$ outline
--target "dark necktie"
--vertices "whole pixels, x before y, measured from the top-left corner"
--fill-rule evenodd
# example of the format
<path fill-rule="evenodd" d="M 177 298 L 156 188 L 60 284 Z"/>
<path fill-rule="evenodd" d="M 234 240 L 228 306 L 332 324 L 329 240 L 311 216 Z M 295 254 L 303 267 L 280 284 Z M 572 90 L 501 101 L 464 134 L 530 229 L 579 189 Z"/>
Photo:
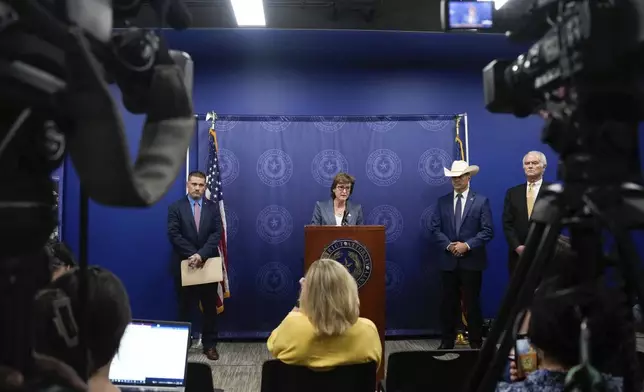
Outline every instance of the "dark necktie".
<path fill-rule="evenodd" d="M 456 204 L 454 214 L 454 220 L 456 235 L 458 236 L 461 223 L 462 219 L 462 194 L 458 193 L 456 197 Z"/>

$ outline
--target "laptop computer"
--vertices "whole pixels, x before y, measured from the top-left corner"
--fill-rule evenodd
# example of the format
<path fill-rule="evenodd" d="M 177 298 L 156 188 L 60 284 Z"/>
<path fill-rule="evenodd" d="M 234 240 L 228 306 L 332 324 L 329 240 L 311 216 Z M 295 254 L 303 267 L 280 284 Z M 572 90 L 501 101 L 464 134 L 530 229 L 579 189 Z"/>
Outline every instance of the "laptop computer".
<path fill-rule="evenodd" d="M 186 383 L 187 353 L 191 327 L 190 323 L 163 321 L 133 320 L 127 327 L 118 351 L 112 361 L 109 373 L 109 378 L 111 382 L 122 390 L 131 390 L 184 392 Z"/>

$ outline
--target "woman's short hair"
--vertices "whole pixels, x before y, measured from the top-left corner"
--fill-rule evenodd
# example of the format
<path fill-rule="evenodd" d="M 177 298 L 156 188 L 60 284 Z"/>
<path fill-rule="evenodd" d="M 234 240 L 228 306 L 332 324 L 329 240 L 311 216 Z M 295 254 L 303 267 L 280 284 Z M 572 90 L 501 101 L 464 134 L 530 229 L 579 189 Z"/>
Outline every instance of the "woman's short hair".
<path fill-rule="evenodd" d="M 109 363 L 117 352 L 126 327 L 131 320 L 131 312 L 128 295 L 120 279 L 111 272 L 100 267 L 90 266 L 87 270 L 87 290 L 85 316 L 86 351 L 81 351 L 77 339 L 81 314 L 79 288 L 81 273 L 78 268 L 73 269 L 48 285 L 37 294 L 34 305 L 34 347 L 37 352 L 54 357 L 71 366 L 82 376 L 81 369 L 88 369 L 91 375 Z"/>
<path fill-rule="evenodd" d="M 355 178 L 347 173 L 342 172 L 337 174 L 334 178 L 330 190 L 332 200 L 335 199 L 335 195 L 334 190 L 339 184 L 350 184 L 351 188 L 349 192 L 349 196 L 353 193 L 355 182 Z"/>
<path fill-rule="evenodd" d="M 357 283 L 343 264 L 331 259 L 321 259 L 314 262 L 309 268 L 305 276 L 300 301 L 301 310 L 308 318 L 319 335 L 326 336 L 340 335 L 356 323 L 359 317 L 360 305 Z"/>
<path fill-rule="evenodd" d="M 587 324 L 591 334 L 589 351 L 594 365 L 601 370 L 611 368 L 615 359 L 616 339 L 623 334 L 620 322 L 624 320 L 627 309 L 620 299 L 624 295 L 614 289 L 607 287 L 603 279 L 592 281 L 573 287 L 566 285 L 557 277 L 551 277 L 542 283 L 537 290 L 530 308 L 531 315 L 528 335 L 532 343 L 541 350 L 550 358 L 567 367 L 571 367 L 579 364 L 580 346 L 580 326 L 583 318 L 587 318 Z"/>

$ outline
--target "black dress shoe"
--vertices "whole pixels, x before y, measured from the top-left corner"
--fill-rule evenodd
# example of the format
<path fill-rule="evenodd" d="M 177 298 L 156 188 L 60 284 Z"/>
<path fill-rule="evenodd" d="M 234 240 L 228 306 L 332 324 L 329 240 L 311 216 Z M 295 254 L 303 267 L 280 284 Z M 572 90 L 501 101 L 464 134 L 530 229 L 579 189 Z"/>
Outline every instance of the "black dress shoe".
<path fill-rule="evenodd" d="M 204 349 L 203 352 L 209 360 L 215 361 L 219 359 L 219 354 L 216 349 L 217 348 L 211 347 L 213 348 Z"/>
<path fill-rule="evenodd" d="M 438 350 L 450 350 L 454 349 L 454 342 L 442 341 L 438 348 Z"/>

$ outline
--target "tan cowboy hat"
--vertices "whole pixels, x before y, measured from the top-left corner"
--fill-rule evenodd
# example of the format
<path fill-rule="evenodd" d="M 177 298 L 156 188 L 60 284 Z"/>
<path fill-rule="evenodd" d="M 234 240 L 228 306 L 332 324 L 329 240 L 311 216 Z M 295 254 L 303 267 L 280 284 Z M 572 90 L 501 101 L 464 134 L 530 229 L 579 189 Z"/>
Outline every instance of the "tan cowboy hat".
<path fill-rule="evenodd" d="M 461 160 L 457 160 L 452 162 L 451 170 L 444 168 L 444 173 L 446 177 L 458 177 L 464 174 L 470 173 L 472 176 L 477 174 L 479 171 L 479 167 L 475 165 L 470 165 L 465 161 Z"/>

